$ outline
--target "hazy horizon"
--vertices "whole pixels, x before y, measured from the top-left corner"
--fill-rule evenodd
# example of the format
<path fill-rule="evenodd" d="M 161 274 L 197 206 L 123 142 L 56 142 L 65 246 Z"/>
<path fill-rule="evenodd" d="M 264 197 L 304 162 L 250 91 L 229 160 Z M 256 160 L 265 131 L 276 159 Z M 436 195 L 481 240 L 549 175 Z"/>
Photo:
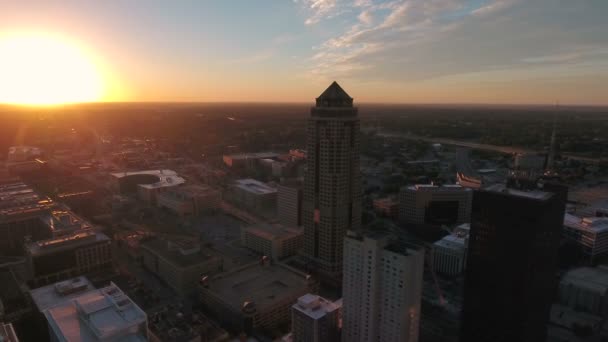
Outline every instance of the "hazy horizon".
<path fill-rule="evenodd" d="M 434 0 L 421 2 L 408 0 L 325 0 L 205 2 L 189 1 L 174 3 L 151 1 L 144 3 L 56 0 L 4 2 L 0 21 L 0 103 L 43 104 L 73 102 L 296 102 L 309 103 L 335 79 L 358 103 L 425 104 L 530 104 L 608 105 L 604 89 L 608 81 L 608 23 L 605 19 L 608 3 L 596 0 L 575 2 L 504 0 Z"/>

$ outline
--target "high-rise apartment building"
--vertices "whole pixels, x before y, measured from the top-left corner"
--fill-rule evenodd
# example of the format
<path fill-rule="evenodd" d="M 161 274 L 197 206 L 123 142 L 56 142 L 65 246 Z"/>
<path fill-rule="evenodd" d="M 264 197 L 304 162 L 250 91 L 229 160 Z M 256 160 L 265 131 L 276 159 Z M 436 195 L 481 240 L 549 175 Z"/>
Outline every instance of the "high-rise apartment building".
<path fill-rule="evenodd" d="M 302 181 L 298 179 L 291 179 L 282 181 L 278 188 L 278 199 L 277 201 L 278 217 L 280 221 L 283 225 L 295 227 L 302 225 L 301 215 L 302 211 L 302 200 L 303 194 Z"/>
<path fill-rule="evenodd" d="M 293 342 L 315 342 L 338 341 L 340 329 L 339 324 L 341 306 L 341 302 L 333 302 L 319 296 L 309 293 L 299 298 L 296 304 L 293 305 L 291 310 L 292 318 L 292 324 Z"/>
<path fill-rule="evenodd" d="M 556 273 L 557 261 L 557 253 L 561 236 L 565 206 L 564 192 L 552 192 L 537 190 L 520 190 L 509 188 L 499 184 L 482 190 L 477 190 L 474 195 L 472 209 L 472 218 L 466 271 L 461 338 L 462 342 L 495 342 L 512 341 L 529 342 L 546 340 L 546 325 L 549 320 L 550 310 L 557 283 Z"/>
<path fill-rule="evenodd" d="M 358 110 L 353 105 L 353 99 L 334 81 L 316 100 L 316 106 L 312 108 L 307 128 L 307 170 L 305 176 L 303 211 L 303 221 L 305 229 L 304 253 L 310 265 L 321 273 L 332 276 L 341 274 L 343 244 L 343 240 L 347 230 L 358 230 L 360 226 L 361 210 L 361 179 L 359 167 L 359 157 L 360 143 Z"/>
<path fill-rule="evenodd" d="M 350 233 L 344 240 L 343 309 L 342 341 L 354 342 L 359 341 L 395 341 L 414 342 L 418 341 L 424 265 L 424 249 L 414 245 L 399 241 L 392 241 L 382 234 L 363 236 Z"/>

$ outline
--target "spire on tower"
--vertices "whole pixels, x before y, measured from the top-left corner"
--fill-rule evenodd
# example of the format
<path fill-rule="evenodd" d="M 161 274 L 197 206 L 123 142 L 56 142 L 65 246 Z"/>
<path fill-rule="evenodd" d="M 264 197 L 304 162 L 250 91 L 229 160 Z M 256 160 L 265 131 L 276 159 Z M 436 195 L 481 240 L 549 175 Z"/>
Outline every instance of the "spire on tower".
<path fill-rule="evenodd" d="M 353 98 L 348 95 L 340 86 L 337 82 L 334 81 L 316 100 L 316 107 L 353 107 Z"/>

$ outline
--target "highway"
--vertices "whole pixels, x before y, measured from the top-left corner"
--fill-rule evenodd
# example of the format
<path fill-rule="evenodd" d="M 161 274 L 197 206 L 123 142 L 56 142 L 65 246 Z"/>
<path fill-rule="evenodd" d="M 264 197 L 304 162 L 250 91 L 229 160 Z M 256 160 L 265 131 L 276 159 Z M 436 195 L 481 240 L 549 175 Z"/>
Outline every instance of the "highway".
<path fill-rule="evenodd" d="M 518 147 L 491 145 L 444 138 L 426 137 L 409 134 L 400 133 L 378 132 L 379 136 L 391 138 L 400 138 L 412 140 L 420 140 L 432 143 L 439 143 L 445 145 L 457 146 L 480 150 L 500 152 L 507 154 L 530 153 L 545 153 L 545 151 L 536 150 Z M 599 164 L 608 160 L 605 158 L 594 158 L 581 156 L 570 154 L 562 154 L 561 156 L 565 158 L 590 163 Z"/>

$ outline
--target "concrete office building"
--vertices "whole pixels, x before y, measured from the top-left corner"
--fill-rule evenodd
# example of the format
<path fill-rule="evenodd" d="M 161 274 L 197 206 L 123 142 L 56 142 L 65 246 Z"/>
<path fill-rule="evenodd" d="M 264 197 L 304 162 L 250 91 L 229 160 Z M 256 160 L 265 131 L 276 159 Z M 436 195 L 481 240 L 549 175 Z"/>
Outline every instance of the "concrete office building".
<path fill-rule="evenodd" d="M 437 241 L 432 245 L 431 254 L 431 263 L 435 272 L 446 275 L 453 276 L 459 275 L 464 271 L 466 263 L 466 253 L 468 245 L 469 234 L 468 231 L 469 224 L 463 224 L 455 232 Z M 464 229 L 461 227 L 468 227 Z"/>
<path fill-rule="evenodd" d="M 312 108 L 307 127 L 307 168 L 305 176 L 305 182 L 303 206 L 303 221 L 305 229 L 304 255 L 307 259 L 310 266 L 331 278 L 339 278 L 342 268 L 343 239 L 348 229 L 356 231 L 360 229 L 361 209 L 360 138 L 360 125 L 357 108 L 353 106 L 353 99 L 334 81 L 316 100 L 316 106 Z"/>
<path fill-rule="evenodd" d="M 564 217 L 564 225 L 563 236 L 568 240 L 573 242 L 579 246 L 586 257 L 592 262 L 594 258 L 608 254 L 608 217 L 587 217 L 581 218 L 567 213 Z"/>
<path fill-rule="evenodd" d="M 559 297 L 560 303 L 577 310 L 604 317 L 608 314 L 608 269 L 606 266 L 594 267 L 584 267 L 571 270 L 564 274 L 559 285 Z"/>
<path fill-rule="evenodd" d="M 445 185 L 441 186 L 430 184 L 420 184 L 402 188 L 399 195 L 399 218 L 401 222 L 416 224 L 448 225 L 469 222 L 470 218 L 473 190 L 459 185 Z"/>
<path fill-rule="evenodd" d="M 151 204 L 156 204 L 158 195 L 166 191 L 170 188 L 178 186 L 185 183 L 185 179 L 178 176 L 176 172 L 172 170 L 145 170 L 147 171 L 122 172 L 110 173 L 115 182 L 114 186 L 117 191 L 122 194 L 136 193 L 139 199 Z"/>
<path fill-rule="evenodd" d="M 478 341 L 510 341 L 533 342 L 546 340 L 546 324 L 549 320 L 554 291 L 557 287 L 556 273 L 557 269 L 557 254 L 561 238 L 566 199 L 566 192 L 555 187 L 556 192 L 510 189 L 501 183 L 475 192 L 473 200 L 470 238 L 465 275 L 462 330 L 460 338 L 461 342 Z"/>
<path fill-rule="evenodd" d="M 27 244 L 26 250 L 33 283 L 39 286 L 92 272 L 109 271 L 113 270 L 113 257 L 110 239 L 105 234 L 89 230 L 84 231 L 78 231 L 71 234 Z"/>
<path fill-rule="evenodd" d="M 5 182 L 0 182 L 0 254 L 5 255 L 23 255 L 23 245 L 27 236 L 32 241 L 50 238 L 52 236 L 47 226 L 42 223 L 41 218 L 49 214 L 54 204 L 51 200 L 38 194 L 29 186 L 20 181 L 8 180 Z"/>
<path fill-rule="evenodd" d="M 232 190 L 234 201 L 245 208 L 254 212 L 257 211 L 262 211 L 272 210 L 276 209 L 277 191 L 278 190 L 264 183 L 254 179 L 241 179 L 235 181 L 231 188 Z"/>
<path fill-rule="evenodd" d="M 314 294 L 307 294 L 297 299 L 299 300 L 291 307 L 292 337 L 293 342 L 314 342 L 339 341 L 340 337 L 340 314 L 342 301 L 333 302 Z"/>
<path fill-rule="evenodd" d="M 279 263 L 272 263 L 268 260 L 261 260 L 260 262 L 247 265 L 210 277 L 203 276 L 200 283 L 201 300 L 206 310 L 222 322 L 223 326 L 235 331 L 240 331 L 249 334 L 254 328 L 272 328 L 283 323 L 289 323 L 291 306 L 304 294 L 317 292 L 317 284 L 310 276 Z"/>
<path fill-rule="evenodd" d="M 198 215 L 202 213 L 212 211 L 218 209 L 221 203 L 221 192 L 208 186 L 200 185 L 191 185 L 185 186 L 173 187 L 158 195 L 158 206 L 169 209 L 177 215 L 182 216 Z"/>
<path fill-rule="evenodd" d="M 251 226 L 241 228 L 241 241 L 244 246 L 261 254 L 277 260 L 297 254 L 301 249 L 303 245 L 303 229 L 296 227 L 288 227 L 281 224 L 262 223 Z"/>
<path fill-rule="evenodd" d="M 292 179 L 283 181 L 278 187 L 278 193 L 277 208 L 279 221 L 283 224 L 287 226 L 297 227 L 302 225 L 302 209 L 303 187 L 302 181 L 297 179 Z"/>
<path fill-rule="evenodd" d="M 420 247 L 405 243 L 391 241 L 383 234 L 361 236 L 350 232 L 344 242 L 343 305 L 342 342 L 369 341 L 397 341 L 418 342 L 421 308 L 424 262 L 424 250 Z"/>
<path fill-rule="evenodd" d="M 163 240 L 159 239 L 153 239 L 140 244 L 142 254 L 144 267 L 158 276 L 176 291 L 180 296 L 186 296 L 196 291 L 201 274 L 206 274 L 210 275 L 220 272 L 223 266 L 223 259 L 218 255 L 205 248 L 201 248 L 200 242 L 184 239 Z"/>
<path fill-rule="evenodd" d="M 101 341 L 146 341 L 148 334 L 146 314 L 119 288 L 113 282 L 109 286 L 80 293 L 76 296 L 70 296 L 64 299 L 58 298 L 56 302 L 49 304 L 43 313 L 47 321 L 49 329 L 50 341 L 80 341 L 84 342 Z M 51 297 L 58 297 L 54 292 Z"/>

